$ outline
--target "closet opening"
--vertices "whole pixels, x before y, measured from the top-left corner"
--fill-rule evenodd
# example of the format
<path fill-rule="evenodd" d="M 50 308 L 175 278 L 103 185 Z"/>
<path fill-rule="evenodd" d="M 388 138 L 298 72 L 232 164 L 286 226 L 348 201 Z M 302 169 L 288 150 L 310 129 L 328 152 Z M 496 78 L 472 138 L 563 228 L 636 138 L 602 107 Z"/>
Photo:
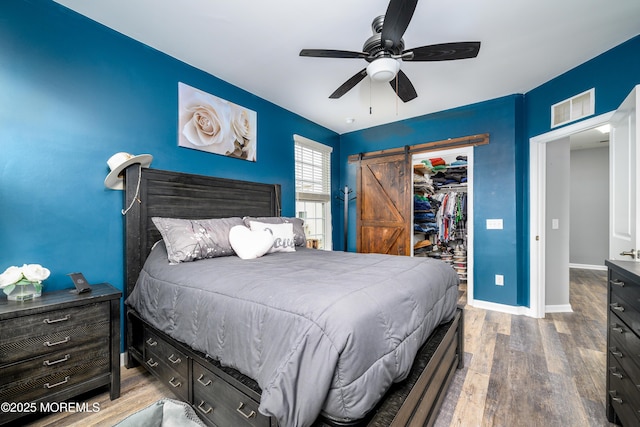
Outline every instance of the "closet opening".
<path fill-rule="evenodd" d="M 413 180 L 412 185 L 412 223 L 413 235 L 411 255 L 436 258 L 450 264 L 458 273 L 461 287 L 467 289 L 467 301 L 470 305 L 473 300 L 473 145 L 463 148 L 432 151 L 412 155 Z"/>

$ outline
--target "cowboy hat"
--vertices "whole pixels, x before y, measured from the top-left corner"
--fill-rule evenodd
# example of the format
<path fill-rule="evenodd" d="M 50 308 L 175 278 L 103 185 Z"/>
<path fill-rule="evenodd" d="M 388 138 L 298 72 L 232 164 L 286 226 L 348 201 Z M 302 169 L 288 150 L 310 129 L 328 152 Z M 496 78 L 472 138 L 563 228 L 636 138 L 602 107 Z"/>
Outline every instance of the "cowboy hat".
<path fill-rule="evenodd" d="M 110 169 L 109 173 L 105 179 L 104 183 L 107 188 L 118 190 L 124 190 L 123 173 L 124 169 L 133 164 L 139 163 L 141 167 L 148 168 L 150 165 L 153 158 L 150 154 L 133 155 L 125 152 L 119 152 L 110 157 L 107 163 Z"/>

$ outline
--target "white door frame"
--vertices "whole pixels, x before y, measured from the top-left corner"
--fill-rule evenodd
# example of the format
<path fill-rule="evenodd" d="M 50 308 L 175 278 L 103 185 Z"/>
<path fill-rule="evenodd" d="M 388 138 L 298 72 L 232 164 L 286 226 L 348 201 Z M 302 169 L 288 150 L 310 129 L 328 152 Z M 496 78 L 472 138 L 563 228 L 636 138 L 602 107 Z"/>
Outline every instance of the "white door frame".
<path fill-rule="evenodd" d="M 608 123 L 615 112 L 612 111 L 530 138 L 529 186 L 530 196 L 530 231 L 529 235 L 530 243 L 530 285 L 529 310 L 526 314 L 532 317 L 545 318 L 545 244 L 546 174 L 546 144 L 582 131 L 594 128 Z"/>

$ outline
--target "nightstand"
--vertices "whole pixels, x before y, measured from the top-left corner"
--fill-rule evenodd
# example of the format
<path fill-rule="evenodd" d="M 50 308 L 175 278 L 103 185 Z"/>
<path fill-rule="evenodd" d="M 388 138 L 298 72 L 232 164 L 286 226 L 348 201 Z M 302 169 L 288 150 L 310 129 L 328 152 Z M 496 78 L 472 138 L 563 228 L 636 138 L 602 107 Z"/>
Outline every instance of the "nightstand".
<path fill-rule="evenodd" d="M 30 403 L 25 412 L 23 404 L 12 408 L 5 405 L 0 413 L 0 425 L 33 412 L 39 412 L 44 403 L 64 401 L 100 387 L 109 386 L 111 400 L 120 396 L 120 304 L 121 292 L 108 284 L 92 285 L 89 293 L 77 294 L 69 290 L 43 292 L 41 297 L 24 302 L 10 301 L 0 297 L 0 403 Z"/>

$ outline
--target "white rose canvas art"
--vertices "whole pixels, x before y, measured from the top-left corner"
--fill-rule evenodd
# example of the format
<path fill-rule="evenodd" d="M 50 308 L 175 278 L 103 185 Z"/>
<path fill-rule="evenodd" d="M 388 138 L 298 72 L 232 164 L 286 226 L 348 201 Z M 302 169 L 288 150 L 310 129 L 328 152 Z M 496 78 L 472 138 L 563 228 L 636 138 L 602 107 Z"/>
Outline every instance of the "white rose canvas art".
<path fill-rule="evenodd" d="M 253 111 L 197 89 L 183 83 L 178 82 L 178 105 L 179 113 L 178 136 L 179 146 L 256 162 L 257 142 L 257 114 Z"/>

